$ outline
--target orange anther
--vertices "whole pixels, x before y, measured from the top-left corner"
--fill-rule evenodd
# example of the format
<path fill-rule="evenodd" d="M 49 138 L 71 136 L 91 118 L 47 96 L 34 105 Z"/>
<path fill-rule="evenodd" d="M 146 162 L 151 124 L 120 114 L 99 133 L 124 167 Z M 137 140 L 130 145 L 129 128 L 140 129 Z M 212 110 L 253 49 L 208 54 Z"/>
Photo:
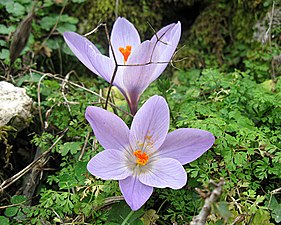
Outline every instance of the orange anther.
<path fill-rule="evenodd" d="M 128 45 L 124 48 L 123 47 L 119 47 L 119 51 L 120 51 L 124 58 L 124 63 L 126 63 L 128 59 L 128 58 L 131 53 L 132 46 Z"/>
<path fill-rule="evenodd" d="M 142 166 L 146 165 L 148 161 L 149 157 L 148 156 L 145 152 L 143 152 L 140 150 L 136 150 L 134 153 L 134 154 L 137 158 L 136 163 Z"/>
<path fill-rule="evenodd" d="M 152 136 L 153 135 L 146 135 L 146 137 L 144 137 L 148 140 L 151 140 Z"/>

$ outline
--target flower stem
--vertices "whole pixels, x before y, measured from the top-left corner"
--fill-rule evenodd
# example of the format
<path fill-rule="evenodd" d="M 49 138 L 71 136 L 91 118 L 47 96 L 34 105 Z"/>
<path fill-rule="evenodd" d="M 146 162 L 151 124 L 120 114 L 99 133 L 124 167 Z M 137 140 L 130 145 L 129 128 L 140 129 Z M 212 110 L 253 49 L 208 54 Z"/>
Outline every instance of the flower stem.
<path fill-rule="evenodd" d="M 127 222 L 133 214 L 134 213 L 133 209 L 127 216 L 124 220 L 121 225 L 126 225 Z"/>

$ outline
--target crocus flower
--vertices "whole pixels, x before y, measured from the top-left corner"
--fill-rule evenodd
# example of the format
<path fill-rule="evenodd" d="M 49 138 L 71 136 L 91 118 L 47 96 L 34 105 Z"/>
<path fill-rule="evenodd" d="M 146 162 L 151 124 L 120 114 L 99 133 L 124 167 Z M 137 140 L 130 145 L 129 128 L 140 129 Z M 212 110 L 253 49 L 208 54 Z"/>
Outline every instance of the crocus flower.
<path fill-rule="evenodd" d="M 181 26 L 180 22 L 171 24 L 162 28 L 152 38 L 141 43 L 139 34 L 133 24 L 124 18 L 120 17 L 114 23 L 110 39 L 112 46 L 113 47 L 109 49 L 110 57 L 101 54 L 99 50 L 86 38 L 74 32 L 64 32 L 64 39 L 72 51 L 85 66 L 108 82 L 111 82 L 115 67 L 117 66 L 117 72 L 114 80 L 113 85 L 117 87 L 124 96 L 128 103 L 132 114 L 136 113 L 140 96 L 149 85 L 152 82 L 159 77 L 166 67 L 171 58 L 174 53 L 179 41 L 181 32 Z M 117 62 L 115 63 L 112 51 L 113 51 Z"/>
<path fill-rule="evenodd" d="M 199 157 L 213 145 L 215 139 L 212 134 L 204 130 L 189 128 L 180 128 L 168 134 L 169 124 L 169 108 L 164 98 L 159 96 L 153 96 L 139 109 L 132 121 L 131 129 L 116 115 L 99 107 L 91 106 L 87 107 L 86 112 L 86 118 L 89 122 L 99 142 L 105 149 L 93 157 L 88 163 L 87 168 L 90 173 L 105 180 L 119 180 L 119 186 L 125 200 L 132 210 L 137 210 L 148 200 L 153 191 L 153 187 L 162 188 L 169 187 L 173 189 L 181 189 L 186 183 L 187 179 L 187 175 L 182 165 L 193 161 Z"/>

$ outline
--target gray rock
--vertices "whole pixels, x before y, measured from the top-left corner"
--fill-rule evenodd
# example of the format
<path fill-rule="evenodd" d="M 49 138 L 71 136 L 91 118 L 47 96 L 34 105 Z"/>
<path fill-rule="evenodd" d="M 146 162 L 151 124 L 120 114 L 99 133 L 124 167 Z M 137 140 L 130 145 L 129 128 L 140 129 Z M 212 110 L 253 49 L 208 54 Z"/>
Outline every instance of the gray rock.
<path fill-rule="evenodd" d="M 25 89 L 23 88 L 16 87 L 12 84 L 5 81 L 1 81 L 0 84 L 0 127 L 8 124 L 13 126 L 19 131 L 27 127 L 28 127 L 30 121 L 32 117 L 32 113 L 31 113 L 33 101 L 26 93 Z"/>

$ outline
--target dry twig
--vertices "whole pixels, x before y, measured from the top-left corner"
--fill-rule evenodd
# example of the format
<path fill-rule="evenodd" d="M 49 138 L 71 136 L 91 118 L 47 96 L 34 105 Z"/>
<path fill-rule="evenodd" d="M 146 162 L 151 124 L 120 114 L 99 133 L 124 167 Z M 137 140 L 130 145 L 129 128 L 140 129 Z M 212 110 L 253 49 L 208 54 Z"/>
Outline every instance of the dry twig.
<path fill-rule="evenodd" d="M 200 212 L 197 216 L 193 217 L 193 219 L 190 225 L 205 225 L 208 217 L 211 211 L 212 204 L 216 202 L 220 197 L 222 193 L 225 182 L 226 181 L 222 180 L 217 184 L 213 181 L 211 179 L 210 183 L 214 185 L 215 187 L 213 191 L 211 192 L 210 196 L 205 199 L 205 203 Z"/>
<path fill-rule="evenodd" d="M 83 156 L 88 142 L 90 135 L 90 130 L 87 134 L 82 148 L 81 153 L 78 159 L 78 161 L 82 161 L 81 160 Z"/>
<path fill-rule="evenodd" d="M 281 192 L 281 187 L 276 189 L 272 191 L 271 190 L 271 194 L 280 194 Z"/>
<path fill-rule="evenodd" d="M 57 27 L 57 26 L 64 11 L 66 6 L 67 1 L 65 1 L 65 3 L 62 8 L 56 21 L 52 29 L 48 35 L 44 40 L 41 45 L 40 44 L 39 50 L 42 49 L 48 40 L 54 32 Z"/>
<path fill-rule="evenodd" d="M 63 82 L 64 81 L 73 86 L 79 88 L 88 92 L 95 95 L 96 96 L 100 99 L 104 101 L 106 101 L 106 98 L 105 98 L 101 95 L 91 90 L 73 82 L 68 80 L 69 81 L 65 81 L 65 79 L 60 77 L 55 74 L 47 73 L 43 73 L 39 71 L 32 69 L 29 70 L 32 72 L 39 73 L 39 74 L 48 76 L 49 77 L 50 77 Z M 125 111 L 116 105 L 111 102 L 108 102 L 108 104 L 112 107 L 113 107 L 117 109 L 123 113 L 130 116 L 134 116 L 133 115 Z"/>

